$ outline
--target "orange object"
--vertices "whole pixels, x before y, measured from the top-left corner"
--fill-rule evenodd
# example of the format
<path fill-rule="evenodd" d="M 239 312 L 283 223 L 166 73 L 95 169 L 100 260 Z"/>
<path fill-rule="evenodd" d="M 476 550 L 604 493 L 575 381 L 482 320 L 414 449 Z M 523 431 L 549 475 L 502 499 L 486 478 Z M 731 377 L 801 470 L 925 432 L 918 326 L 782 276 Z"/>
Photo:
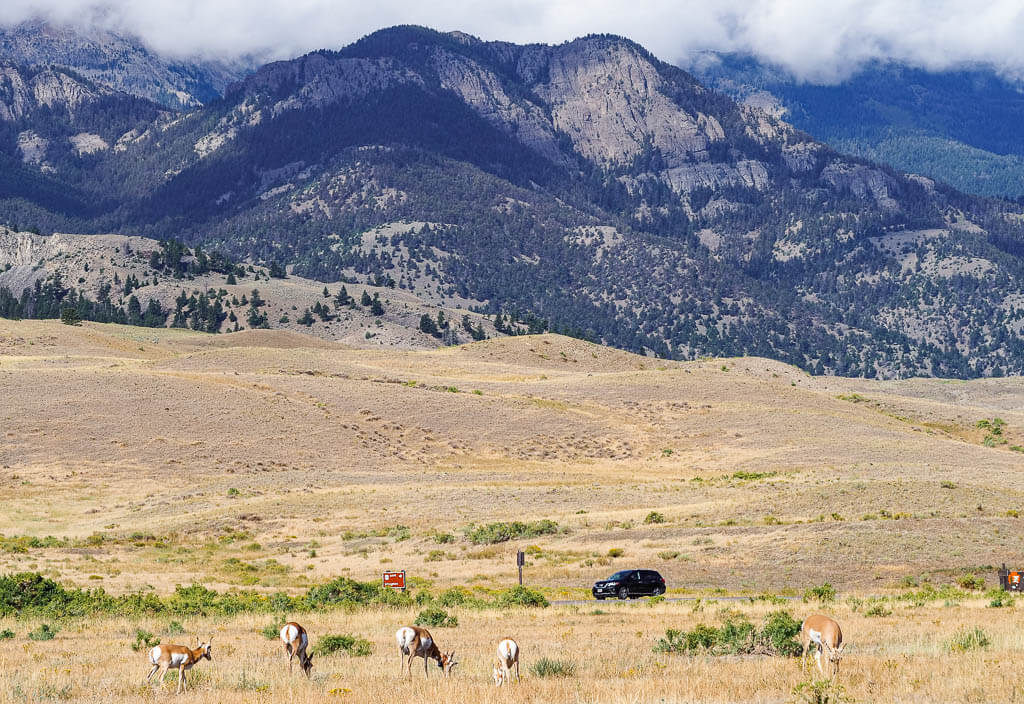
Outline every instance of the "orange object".
<path fill-rule="evenodd" d="M 405 590 L 406 586 L 406 575 L 404 570 L 402 571 L 383 572 L 382 583 L 384 587 L 388 587 Z"/>

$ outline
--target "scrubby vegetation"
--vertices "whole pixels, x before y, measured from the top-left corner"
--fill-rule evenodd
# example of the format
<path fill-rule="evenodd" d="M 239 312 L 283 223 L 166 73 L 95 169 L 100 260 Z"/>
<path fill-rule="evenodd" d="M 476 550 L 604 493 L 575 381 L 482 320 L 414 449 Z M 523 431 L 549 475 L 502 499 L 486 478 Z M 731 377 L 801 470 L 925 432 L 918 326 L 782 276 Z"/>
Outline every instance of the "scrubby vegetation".
<path fill-rule="evenodd" d="M 776 611 L 769 615 L 760 629 L 739 614 L 728 614 L 720 627 L 699 624 L 689 631 L 668 628 L 664 637 L 658 640 L 654 648 L 656 652 L 692 654 L 706 653 L 716 655 L 762 654 L 786 656 L 794 656 L 800 654 L 800 646 L 796 639 L 800 631 L 801 623 L 793 618 L 787 611 Z"/>
<path fill-rule="evenodd" d="M 372 643 L 364 638 L 348 634 L 330 634 L 321 637 L 311 651 L 311 655 L 331 655 L 342 652 L 354 657 L 365 657 L 372 654 Z"/>
<path fill-rule="evenodd" d="M 494 544 L 516 539 L 536 537 L 542 535 L 555 534 L 559 532 L 558 523 L 547 519 L 528 523 L 520 522 L 499 522 L 478 526 L 470 526 L 465 531 L 466 537 L 474 544 Z"/>

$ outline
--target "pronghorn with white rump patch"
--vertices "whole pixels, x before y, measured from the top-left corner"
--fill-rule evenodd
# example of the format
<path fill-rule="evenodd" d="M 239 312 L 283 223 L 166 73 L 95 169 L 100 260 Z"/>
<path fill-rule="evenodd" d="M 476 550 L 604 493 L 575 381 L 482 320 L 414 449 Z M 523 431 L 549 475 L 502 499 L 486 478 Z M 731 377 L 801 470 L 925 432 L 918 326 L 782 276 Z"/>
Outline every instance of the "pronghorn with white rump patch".
<path fill-rule="evenodd" d="M 146 679 L 147 684 L 157 670 L 161 671 L 156 681 L 157 687 L 162 681 L 164 676 L 169 668 L 174 667 L 178 669 L 179 679 L 177 693 L 181 693 L 187 689 L 185 672 L 202 659 L 212 660 L 212 636 L 207 642 L 200 641 L 195 649 L 179 645 L 157 645 L 150 649 L 148 656 L 153 668 Z"/>
<path fill-rule="evenodd" d="M 520 682 L 519 659 L 520 650 L 518 644 L 511 638 L 501 640 L 498 644 L 496 649 L 498 660 L 498 664 L 493 669 L 493 676 L 496 686 L 501 686 L 507 681 L 511 680 L 511 671 L 514 664 L 516 680 Z"/>
<path fill-rule="evenodd" d="M 406 626 L 397 630 L 395 635 L 397 644 L 402 657 L 401 672 L 407 669 L 410 678 L 413 657 L 423 657 L 425 676 L 428 676 L 428 659 L 434 659 L 446 678 L 450 673 L 452 668 L 458 664 L 455 658 L 455 651 L 445 653 L 441 652 L 427 629 L 415 626 L 411 627 Z M 406 656 L 408 656 L 408 665 L 406 668 Z"/>
<path fill-rule="evenodd" d="M 837 622 L 825 615 L 811 615 L 803 623 L 801 629 L 801 642 L 803 650 L 801 659 L 802 671 L 805 667 L 808 649 L 814 644 L 814 657 L 819 671 L 822 677 L 826 677 L 822 661 L 823 651 L 829 663 L 831 673 L 829 679 L 833 678 L 838 674 L 839 664 L 845 645 L 842 632 Z"/>
<path fill-rule="evenodd" d="M 302 626 L 295 622 L 287 622 L 280 631 L 280 637 L 284 645 L 289 664 L 289 671 L 293 672 L 293 658 L 297 656 L 302 670 L 309 679 L 312 668 L 312 656 L 308 654 L 308 634 Z"/>

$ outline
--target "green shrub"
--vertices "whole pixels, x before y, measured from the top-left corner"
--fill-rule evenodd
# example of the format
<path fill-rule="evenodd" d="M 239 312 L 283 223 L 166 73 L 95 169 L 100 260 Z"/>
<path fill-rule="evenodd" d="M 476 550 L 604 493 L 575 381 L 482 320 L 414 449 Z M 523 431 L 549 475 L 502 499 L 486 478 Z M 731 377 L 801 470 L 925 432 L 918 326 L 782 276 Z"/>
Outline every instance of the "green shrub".
<path fill-rule="evenodd" d="M 960 576 L 957 580 L 957 584 L 963 589 L 971 591 L 972 590 L 982 590 L 985 586 L 985 579 L 981 576 L 977 576 L 972 573 Z"/>
<path fill-rule="evenodd" d="M 969 628 L 965 627 L 957 631 L 954 635 L 947 643 L 947 648 L 952 652 L 965 652 L 980 649 L 985 649 L 989 647 L 992 642 L 985 631 L 978 627 Z"/>
<path fill-rule="evenodd" d="M 147 650 L 159 644 L 161 639 L 154 637 L 154 634 L 140 628 L 136 628 L 134 641 L 130 646 L 133 651 L 138 652 L 142 650 Z"/>
<path fill-rule="evenodd" d="M 806 590 L 803 596 L 804 602 L 816 601 L 823 603 L 830 603 L 835 601 L 836 597 L 836 589 L 829 583 L 827 582 L 822 585 L 817 587 L 813 587 Z"/>
<path fill-rule="evenodd" d="M 436 543 L 441 544 L 447 544 L 455 542 L 455 536 L 450 533 L 434 533 L 433 538 Z"/>
<path fill-rule="evenodd" d="M 787 656 L 795 656 L 800 654 L 801 648 L 798 639 L 802 624 L 794 618 L 785 610 L 778 610 L 769 615 L 762 630 L 762 637 L 770 644 L 772 653 Z"/>
<path fill-rule="evenodd" d="M 442 608 L 433 606 L 422 610 L 417 616 L 413 625 L 429 627 L 442 627 L 446 628 L 458 626 L 458 618 L 454 615 L 450 615 Z"/>
<path fill-rule="evenodd" d="M 260 632 L 266 639 L 271 640 L 279 638 L 280 633 L 286 622 L 285 618 L 282 616 L 262 628 Z"/>
<path fill-rule="evenodd" d="M 990 599 L 989 608 L 995 608 L 1012 607 L 1014 604 L 1014 597 L 1008 592 L 1004 591 L 1001 589 L 990 589 L 985 596 Z"/>
<path fill-rule="evenodd" d="M 16 636 L 15 632 L 9 629 L 5 629 L 0 632 L 0 640 L 12 639 Z"/>
<path fill-rule="evenodd" d="M 672 560 L 677 558 L 681 554 L 677 551 L 660 551 L 657 555 L 660 559 L 667 560 Z"/>
<path fill-rule="evenodd" d="M 625 552 L 623 548 L 612 548 L 608 550 L 608 556 L 614 558 L 623 556 Z"/>
<path fill-rule="evenodd" d="M 35 630 L 28 633 L 29 640 L 38 641 L 45 641 L 52 640 L 59 631 L 59 629 L 51 627 L 48 623 L 43 623 Z"/>
<path fill-rule="evenodd" d="M 340 577 L 328 583 L 311 588 L 305 597 L 308 607 L 314 609 L 334 605 L 360 606 L 375 605 L 404 606 L 411 604 L 411 597 L 408 593 L 387 588 L 376 582 L 361 582 L 345 577 Z"/>
<path fill-rule="evenodd" d="M 700 623 L 690 631 L 667 629 L 665 636 L 657 641 L 654 647 L 655 652 L 692 654 L 705 653 L 719 655 L 765 654 L 784 656 L 798 656 L 802 649 L 796 639 L 801 626 L 787 611 L 781 610 L 769 614 L 760 630 L 744 618 L 733 615 L 727 616 L 722 626 L 717 628 Z"/>
<path fill-rule="evenodd" d="M 886 617 L 892 615 L 892 609 L 888 607 L 882 602 L 875 602 L 863 612 L 866 617 Z"/>
<path fill-rule="evenodd" d="M 471 526 L 466 529 L 467 538 L 474 544 L 494 544 L 516 539 L 526 538 L 549 534 L 555 534 L 559 532 L 559 527 L 557 523 L 547 519 L 528 523 L 518 522 L 503 522 L 493 523 L 481 526 Z"/>
<path fill-rule="evenodd" d="M 644 522 L 646 524 L 658 524 L 665 523 L 666 520 L 664 515 L 656 511 L 652 511 L 645 517 Z"/>
<path fill-rule="evenodd" d="M 570 677 L 574 675 L 576 670 L 575 664 L 570 661 L 564 660 L 558 660 L 546 657 L 542 657 L 529 666 L 529 670 L 534 676 L 543 678 L 550 677 Z"/>
<path fill-rule="evenodd" d="M 534 607 L 545 608 L 550 605 L 548 601 L 543 594 L 538 591 L 522 586 L 515 586 L 500 593 L 495 601 L 495 605 L 501 608 L 518 607 Z"/>
<path fill-rule="evenodd" d="M 312 650 L 312 655 L 330 655 L 340 652 L 344 652 L 353 657 L 364 657 L 372 654 L 372 643 L 364 638 L 347 634 L 329 634 L 320 638 Z"/>

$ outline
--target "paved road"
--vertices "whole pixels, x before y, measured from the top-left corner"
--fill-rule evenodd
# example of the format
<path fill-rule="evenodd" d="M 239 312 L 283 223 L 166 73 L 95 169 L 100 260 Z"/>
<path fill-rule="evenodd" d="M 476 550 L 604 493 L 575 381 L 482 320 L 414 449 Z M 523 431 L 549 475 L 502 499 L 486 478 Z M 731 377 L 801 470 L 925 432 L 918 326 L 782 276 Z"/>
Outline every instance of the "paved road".
<path fill-rule="evenodd" d="M 741 596 L 713 596 L 711 597 L 666 597 L 665 602 L 692 602 L 700 600 L 708 602 L 718 601 L 731 602 L 748 602 L 756 598 Z M 638 601 L 638 599 L 633 599 L 622 602 L 617 599 L 611 598 L 603 602 L 590 598 L 591 599 L 573 600 L 554 600 L 550 602 L 553 605 L 593 605 L 601 603 L 606 603 L 610 604 L 619 603 L 627 603 L 631 601 Z M 777 599 L 784 600 L 797 600 L 802 597 L 790 596 L 778 596 Z M 646 597 L 640 597 L 641 600 Z"/>

